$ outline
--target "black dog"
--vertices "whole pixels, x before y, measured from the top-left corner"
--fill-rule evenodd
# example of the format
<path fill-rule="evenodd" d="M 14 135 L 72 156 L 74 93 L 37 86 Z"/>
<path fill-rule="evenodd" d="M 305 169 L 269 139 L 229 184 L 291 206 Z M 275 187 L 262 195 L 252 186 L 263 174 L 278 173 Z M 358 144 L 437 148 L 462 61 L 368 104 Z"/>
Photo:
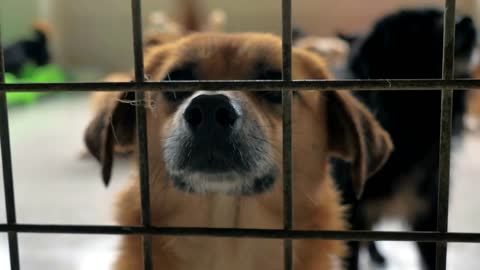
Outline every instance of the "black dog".
<path fill-rule="evenodd" d="M 18 41 L 5 48 L 4 53 L 5 71 L 13 74 L 19 76 L 25 64 L 32 62 L 38 66 L 42 66 L 48 64 L 50 60 L 50 55 L 48 49 L 48 42 L 47 33 L 49 30 L 47 25 L 43 23 L 38 23 L 34 25 L 34 34 L 33 38 Z"/>
<path fill-rule="evenodd" d="M 436 230 L 437 208 L 437 191 L 441 92 L 437 91 L 401 91 L 389 90 L 387 91 L 357 91 L 353 93 L 369 107 L 392 137 L 395 149 L 389 160 L 382 169 L 368 180 L 362 198 L 357 202 L 346 180 L 351 176 L 345 174 L 347 165 L 339 161 L 334 161 L 334 172 L 344 190 L 344 201 L 352 206 L 350 221 L 354 230 L 370 230 L 380 218 L 388 216 L 400 216 L 410 223 L 414 231 L 429 231 Z M 350 40 L 352 49 L 348 65 L 349 70 L 355 79 L 429 79 L 442 77 L 443 12 L 435 9 L 418 9 L 416 10 L 403 10 L 387 16 L 377 22 L 371 32 L 365 36 Z M 476 42 L 476 31 L 472 20 L 468 17 L 461 17 L 457 19 L 455 53 L 456 77 L 469 77 L 469 65 Z M 464 108 L 464 90 L 456 90 L 454 96 L 453 117 L 454 121 L 453 134 L 459 134 L 462 128 Z M 422 258 L 428 269 L 435 270 L 435 243 L 418 243 Z M 349 269 L 358 269 L 358 242 L 351 242 Z M 374 243 L 369 243 L 370 256 L 377 262 L 384 263 L 384 258 L 377 250 Z"/>

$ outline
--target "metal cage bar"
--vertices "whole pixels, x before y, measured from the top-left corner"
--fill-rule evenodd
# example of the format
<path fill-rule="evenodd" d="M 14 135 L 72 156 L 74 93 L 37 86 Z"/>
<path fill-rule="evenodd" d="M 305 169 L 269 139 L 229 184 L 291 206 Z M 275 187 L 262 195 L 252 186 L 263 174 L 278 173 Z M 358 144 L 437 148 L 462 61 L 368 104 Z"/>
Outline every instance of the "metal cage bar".
<path fill-rule="evenodd" d="M 160 91 L 168 90 L 175 91 L 191 91 L 200 89 L 210 91 L 220 90 L 225 91 L 272 91 L 276 89 L 305 90 L 344 90 L 348 89 L 357 90 L 388 90 L 392 89 L 399 90 L 436 90 L 444 88 L 465 89 L 476 88 L 480 88 L 480 80 L 476 79 L 455 79 L 451 80 L 435 79 L 382 79 L 378 80 L 318 80 L 284 81 L 273 80 L 257 81 L 180 81 L 142 82 L 100 82 L 78 83 L 24 83 L 0 84 L 0 91 L 19 92 L 50 92 L 54 91 L 69 92 L 112 91 L 133 91 L 137 90 Z"/>
<path fill-rule="evenodd" d="M 282 110 L 283 108 L 282 123 L 282 135 L 283 180 L 283 209 L 284 229 L 288 231 L 293 229 L 293 221 L 292 174 L 292 168 L 293 164 L 292 155 L 292 91 L 287 88 L 282 88 Z M 282 82 L 288 82 L 292 81 L 292 29 L 291 25 L 292 7 L 291 0 L 282 0 Z M 293 270 L 293 259 L 292 240 L 287 238 L 284 241 L 284 270 Z"/>
<path fill-rule="evenodd" d="M 53 234 L 91 234 L 114 235 L 159 235 L 171 236 L 228 237 L 268 239 L 329 239 L 342 240 L 365 241 L 406 241 L 429 242 L 437 242 L 442 241 L 447 242 L 480 243 L 480 233 L 451 233 L 429 232 L 373 231 L 333 231 L 301 230 L 265 229 L 247 229 L 225 228 L 183 227 L 157 227 L 125 226 L 100 226 L 78 225 L 61 225 L 17 224 L 0 224 L 0 232 L 11 232 Z"/>
<path fill-rule="evenodd" d="M 446 233 L 448 229 L 449 192 L 450 172 L 450 160 L 451 140 L 452 118 L 453 94 L 453 89 L 445 87 L 442 91 L 441 102 L 440 135 L 439 164 L 439 180 L 438 184 L 437 215 L 437 230 L 441 233 Z M 443 53 L 443 62 L 442 79 L 449 80 L 454 78 L 455 37 L 455 12 L 456 0 L 445 0 L 444 14 Z M 445 270 L 447 257 L 447 242 L 436 242 L 436 270 Z"/>
<path fill-rule="evenodd" d="M 7 219 L 7 224 L 12 225 L 16 224 L 16 213 L 14 191 L 11 151 L 10 143 L 9 126 L 6 92 L 2 91 L 0 93 L 0 139 L 2 160 L 3 172 L 3 178 L 5 198 L 5 203 Z M 17 232 L 13 231 L 8 232 L 9 253 L 11 270 L 19 270 L 20 268 Z M 0 85 L 5 84 L 5 76 L 3 52 L 3 48 L 1 40 L 1 26 L 0 28 Z"/>
<path fill-rule="evenodd" d="M 144 105 L 145 95 L 144 91 L 135 88 L 135 99 L 142 102 L 136 106 L 136 123 L 138 143 L 140 186 L 142 217 L 142 223 L 144 227 L 151 227 L 149 177 L 148 150 L 147 128 L 146 117 L 146 109 Z M 141 0 L 131 0 L 133 41 L 135 76 L 135 82 L 143 83 L 145 81 L 143 53 L 142 30 L 142 23 Z M 143 235 L 142 240 L 143 266 L 144 270 L 149 270 L 153 269 L 152 254 L 152 239 L 151 235 Z"/>

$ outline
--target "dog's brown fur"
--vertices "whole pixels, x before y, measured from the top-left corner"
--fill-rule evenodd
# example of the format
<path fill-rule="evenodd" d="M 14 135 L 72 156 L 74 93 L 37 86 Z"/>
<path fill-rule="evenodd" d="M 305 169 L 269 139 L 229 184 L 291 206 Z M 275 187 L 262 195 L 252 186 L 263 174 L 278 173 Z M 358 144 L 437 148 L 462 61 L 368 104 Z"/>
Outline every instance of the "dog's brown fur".
<path fill-rule="evenodd" d="M 300 48 L 306 49 L 315 53 L 317 53 L 326 60 L 329 66 L 341 68 L 347 63 L 348 54 L 350 49 L 348 43 L 338 38 L 334 37 L 324 37 L 308 36 L 299 39 L 295 41 L 294 46 Z"/>
<path fill-rule="evenodd" d="M 357 192 L 361 193 L 365 179 L 382 165 L 392 149 L 389 137 L 368 111 L 347 92 L 337 91 L 304 91 L 296 93 L 293 99 L 293 200 L 295 229 L 333 230 L 345 230 L 344 209 L 340 204 L 340 199 L 330 175 L 328 162 L 330 155 L 337 155 L 353 162 L 354 183 Z M 147 114 L 150 175 L 150 198 L 152 222 L 154 226 L 220 227 L 282 229 L 282 131 L 281 108 L 258 98 L 254 93 L 234 92 L 235 97 L 248 104 L 247 108 L 260 125 L 274 149 L 274 158 L 279 174 L 272 189 L 260 194 L 247 196 L 210 193 L 204 194 L 188 193 L 177 190 L 168 179 L 161 149 L 165 133 L 171 128 L 175 106 L 167 102 L 159 92 L 147 92 L 148 104 L 153 104 Z M 265 34 L 198 34 L 161 46 L 150 49 L 145 57 L 145 70 L 149 78 L 154 81 L 163 80 L 170 71 L 186 63 L 195 63 L 199 79 L 208 80 L 223 79 L 250 79 L 258 63 L 281 71 L 281 41 L 276 37 Z M 182 270 L 199 269 L 243 269 L 282 269 L 282 240 L 154 236 L 153 241 L 153 257 L 154 269 Z M 86 134 L 86 142 L 93 154 L 102 161 L 104 172 L 109 172 L 112 164 L 113 132 L 119 144 L 135 144 L 134 123 L 128 123 L 117 117 L 117 113 L 133 112 L 133 108 L 125 103 L 116 103 L 108 112 L 97 115 Z M 294 269 L 337 269 L 336 262 L 348 253 L 342 240 L 294 240 Z M 141 226 L 141 214 L 138 177 L 134 177 L 118 198 L 117 219 L 121 225 Z M 329 75 L 323 60 L 313 53 L 293 48 L 293 79 L 328 79 Z M 137 236 L 125 236 L 122 240 L 120 254 L 114 266 L 115 270 L 142 269 L 141 237 Z"/>
<path fill-rule="evenodd" d="M 479 132 L 480 130 L 480 89 L 473 89 L 468 92 L 467 99 L 466 123 L 466 127 L 472 131 Z M 480 64 L 474 69 L 474 78 L 480 78 Z"/>
<path fill-rule="evenodd" d="M 170 18 L 161 11 L 151 12 L 149 21 L 151 29 L 147 29 L 143 41 L 144 51 L 152 47 L 157 47 L 177 40 L 187 35 L 191 32 L 222 32 L 226 21 L 226 15 L 224 11 L 220 9 L 215 9 L 210 12 L 204 22 L 200 20 L 201 15 L 199 10 L 195 1 L 189 0 L 183 0 L 178 7 L 182 13 L 181 20 L 176 21 Z M 95 92 L 91 94 L 90 103 L 95 114 L 102 110 L 104 106 L 110 102 L 108 99 L 119 95 L 105 92 Z M 131 73 L 127 72 L 115 72 L 107 75 L 103 80 L 105 82 L 128 82 L 134 79 Z M 48 25 L 42 22 L 38 22 L 34 27 L 50 32 Z"/>
<path fill-rule="evenodd" d="M 201 22 L 199 12 L 196 8 L 195 2 L 188 0 L 180 4 L 180 9 L 183 13 L 183 24 L 172 19 L 162 12 L 158 11 L 151 14 L 150 23 L 150 29 L 146 31 L 143 41 L 144 50 L 146 51 L 150 48 L 173 42 L 189 34 L 189 32 L 222 32 L 225 24 L 226 16 L 223 10 L 215 9 L 210 12 L 207 17 L 206 22 Z M 120 93 L 104 92 L 91 92 L 90 99 L 91 108 L 94 114 L 98 114 L 116 100 Z M 105 82 L 127 82 L 135 80 L 133 76 L 130 72 L 114 72 L 107 75 L 103 80 Z M 115 153 L 123 155 L 132 153 L 132 146 L 117 146 L 115 148 Z M 81 152 L 81 157 L 88 157 L 88 153 Z"/>

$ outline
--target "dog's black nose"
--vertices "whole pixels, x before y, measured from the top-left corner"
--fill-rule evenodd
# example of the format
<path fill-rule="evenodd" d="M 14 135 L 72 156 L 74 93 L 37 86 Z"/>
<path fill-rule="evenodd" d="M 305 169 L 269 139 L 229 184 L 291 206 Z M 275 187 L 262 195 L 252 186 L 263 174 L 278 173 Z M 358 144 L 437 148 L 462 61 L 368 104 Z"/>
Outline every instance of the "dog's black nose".
<path fill-rule="evenodd" d="M 230 102 L 229 98 L 224 95 L 218 94 L 213 95 L 200 95 L 191 100 L 190 104 L 186 109 L 183 116 L 188 125 L 194 134 L 198 136 L 223 135 L 228 135 L 232 129 L 239 116 Z"/>

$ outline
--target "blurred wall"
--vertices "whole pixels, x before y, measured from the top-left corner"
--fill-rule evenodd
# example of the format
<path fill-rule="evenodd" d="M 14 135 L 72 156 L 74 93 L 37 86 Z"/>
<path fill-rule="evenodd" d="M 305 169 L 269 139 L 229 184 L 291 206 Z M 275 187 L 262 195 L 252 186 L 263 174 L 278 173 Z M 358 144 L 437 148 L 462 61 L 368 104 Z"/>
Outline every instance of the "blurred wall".
<path fill-rule="evenodd" d="M 9 43 L 12 41 L 27 35 L 30 34 L 31 23 L 33 18 L 37 16 L 38 8 L 38 1 L 34 0 L 0 0 L 0 21 L 1 27 L 2 39 L 5 43 Z M 21 10 L 23 12 L 17 12 Z"/>
<path fill-rule="evenodd" d="M 309 0 L 296 0 L 294 5 L 293 22 L 310 32 L 322 35 L 329 35 L 333 34 L 337 31 L 353 32 L 364 31 L 368 29 L 372 23 L 381 17 L 400 8 L 431 6 L 443 7 L 445 0 L 331 0 L 327 1 Z M 471 9 L 475 0 L 457 0 L 457 13 L 470 13 Z"/>
<path fill-rule="evenodd" d="M 1 0 L 2 26 L 2 36 L 7 42 L 29 34 L 31 22 L 38 17 L 44 17 L 52 22 L 55 32 L 53 47 L 56 61 L 68 68 L 81 68 L 96 72 L 102 72 L 128 69 L 133 67 L 130 0 Z M 320 35 L 332 35 L 338 31 L 349 32 L 365 31 L 377 19 L 386 13 L 401 7 L 436 5 L 442 6 L 445 0 L 293 0 L 293 23 L 310 33 Z M 228 16 L 227 31 L 260 31 L 281 33 L 281 0 L 198 0 L 204 14 L 213 8 L 223 8 Z M 173 15 L 178 14 L 178 4 L 180 0 L 143 0 L 144 26 L 150 10 L 162 9 Z M 457 0 L 459 12 L 475 13 L 479 9 L 476 0 Z"/>

